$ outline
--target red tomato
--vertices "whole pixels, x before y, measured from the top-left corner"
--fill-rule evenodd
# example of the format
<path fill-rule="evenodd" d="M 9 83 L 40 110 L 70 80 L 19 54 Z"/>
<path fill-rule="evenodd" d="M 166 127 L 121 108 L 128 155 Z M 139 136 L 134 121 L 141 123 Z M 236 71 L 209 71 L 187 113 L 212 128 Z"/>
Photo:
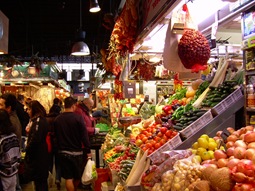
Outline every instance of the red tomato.
<path fill-rule="evenodd" d="M 160 137 L 162 137 L 164 135 L 160 132 L 158 132 L 157 136 Z"/>
<path fill-rule="evenodd" d="M 166 142 L 170 139 L 165 135 L 162 135 L 164 136 L 162 137 Z"/>
<path fill-rule="evenodd" d="M 161 139 L 161 138 L 157 136 L 155 136 L 154 139 L 156 142 L 157 144 Z"/>
<path fill-rule="evenodd" d="M 149 149 L 153 148 L 152 147 L 152 144 L 150 143 L 146 143 L 146 147 Z"/>
<path fill-rule="evenodd" d="M 154 145 L 155 149 L 156 149 L 160 148 L 161 144 L 159 143 L 157 143 Z"/>
<path fill-rule="evenodd" d="M 154 151 L 155 150 L 149 149 L 148 151 L 148 155 L 152 154 Z"/>
<path fill-rule="evenodd" d="M 166 142 L 166 140 L 162 139 L 160 141 L 161 146 L 162 144 L 163 146 Z"/>
<path fill-rule="evenodd" d="M 161 133 L 164 134 L 167 132 L 167 128 L 165 127 L 161 127 L 160 130 Z"/>
<path fill-rule="evenodd" d="M 149 139 L 145 136 L 142 140 L 143 143 L 147 143 L 145 142 Z"/>
<path fill-rule="evenodd" d="M 166 130 L 168 131 L 164 134 L 169 138 L 170 138 L 172 134 L 172 130 Z"/>

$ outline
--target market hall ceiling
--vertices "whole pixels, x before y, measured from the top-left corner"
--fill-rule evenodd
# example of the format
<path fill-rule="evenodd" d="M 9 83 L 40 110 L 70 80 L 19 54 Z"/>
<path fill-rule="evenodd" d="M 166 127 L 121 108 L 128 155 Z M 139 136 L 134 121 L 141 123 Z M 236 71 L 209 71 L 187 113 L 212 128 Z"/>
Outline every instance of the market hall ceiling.
<path fill-rule="evenodd" d="M 38 53 L 38 56 L 45 57 L 53 57 L 70 56 L 72 45 L 75 42 L 76 32 L 80 27 L 80 0 L 40 0 L 42 1 L 34 0 L 0 0 L 0 10 L 9 18 L 9 44 L 8 53 L 17 57 L 28 57 Z M 121 0 L 97 0 L 101 8 L 101 11 L 97 13 L 93 13 L 89 12 L 89 0 L 82 0 L 82 28 L 86 33 L 85 41 L 88 45 L 91 53 L 95 52 L 95 53 L 99 52 L 100 48 L 108 46 L 111 30 L 111 26 L 105 26 L 104 16 L 110 14 L 115 15 L 121 10 L 118 10 Z"/>

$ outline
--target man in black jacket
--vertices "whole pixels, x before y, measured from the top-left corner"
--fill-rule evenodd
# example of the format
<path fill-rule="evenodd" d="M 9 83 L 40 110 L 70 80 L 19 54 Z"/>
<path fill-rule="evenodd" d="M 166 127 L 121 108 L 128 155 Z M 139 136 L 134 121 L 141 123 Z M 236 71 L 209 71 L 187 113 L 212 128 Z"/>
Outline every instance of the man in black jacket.
<path fill-rule="evenodd" d="M 78 186 L 80 182 L 84 167 L 86 163 L 87 158 L 91 158 L 92 157 L 90 149 L 90 144 L 87 131 L 84 120 L 83 120 L 82 116 L 75 114 L 74 111 L 76 107 L 76 100 L 71 97 L 67 97 L 64 101 L 64 108 L 65 106 L 64 112 L 57 116 L 54 122 L 54 129 L 56 138 L 56 142 L 58 150 L 60 160 L 61 176 L 66 180 L 65 184 L 67 191 L 76 191 Z M 87 156 L 88 157 L 84 158 L 83 151 L 86 150 Z"/>

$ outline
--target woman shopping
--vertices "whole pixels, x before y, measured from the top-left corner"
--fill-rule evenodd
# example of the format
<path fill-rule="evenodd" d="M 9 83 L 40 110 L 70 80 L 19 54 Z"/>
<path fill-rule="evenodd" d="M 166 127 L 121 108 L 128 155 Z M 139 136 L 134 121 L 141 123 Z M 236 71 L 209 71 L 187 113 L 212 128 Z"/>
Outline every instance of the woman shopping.
<path fill-rule="evenodd" d="M 28 113 L 30 117 L 30 121 L 26 129 L 28 134 L 27 143 L 25 151 L 26 151 L 25 160 L 25 168 L 24 177 L 29 181 L 34 181 L 35 189 L 37 191 L 48 191 L 48 183 L 47 183 L 49 164 L 49 157 L 46 140 L 46 136 L 48 132 L 48 123 L 46 119 L 46 111 L 44 107 L 38 101 L 34 100 L 28 104 Z"/>

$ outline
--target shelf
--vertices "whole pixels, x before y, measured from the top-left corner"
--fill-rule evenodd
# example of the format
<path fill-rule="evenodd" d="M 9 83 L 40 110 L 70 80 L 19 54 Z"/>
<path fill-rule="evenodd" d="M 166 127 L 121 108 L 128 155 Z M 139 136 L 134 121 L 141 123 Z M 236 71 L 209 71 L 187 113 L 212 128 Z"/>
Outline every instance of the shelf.
<path fill-rule="evenodd" d="M 177 150 L 187 149 L 191 147 L 191 143 L 192 143 L 196 142 L 199 137 L 203 134 L 206 134 L 210 136 L 210 137 L 214 137 L 216 134 L 216 132 L 224 129 L 228 127 L 235 127 L 235 115 L 244 105 L 244 96 L 242 96 L 239 100 L 230 106 L 229 108 L 219 115 L 215 116 L 213 120 L 211 121 L 195 134 L 189 138 L 184 141 L 183 142 L 183 143 L 176 148 L 174 149 Z"/>
<path fill-rule="evenodd" d="M 255 112 L 255 108 L 246 107 L 246 111 L 249 112 Z"/>
<path fill-rule="evenodd" d="M 255 75 L 255 69 L 253 70 L 246 70 L 246 75 L 245 73 L 246 76 Z"/>

